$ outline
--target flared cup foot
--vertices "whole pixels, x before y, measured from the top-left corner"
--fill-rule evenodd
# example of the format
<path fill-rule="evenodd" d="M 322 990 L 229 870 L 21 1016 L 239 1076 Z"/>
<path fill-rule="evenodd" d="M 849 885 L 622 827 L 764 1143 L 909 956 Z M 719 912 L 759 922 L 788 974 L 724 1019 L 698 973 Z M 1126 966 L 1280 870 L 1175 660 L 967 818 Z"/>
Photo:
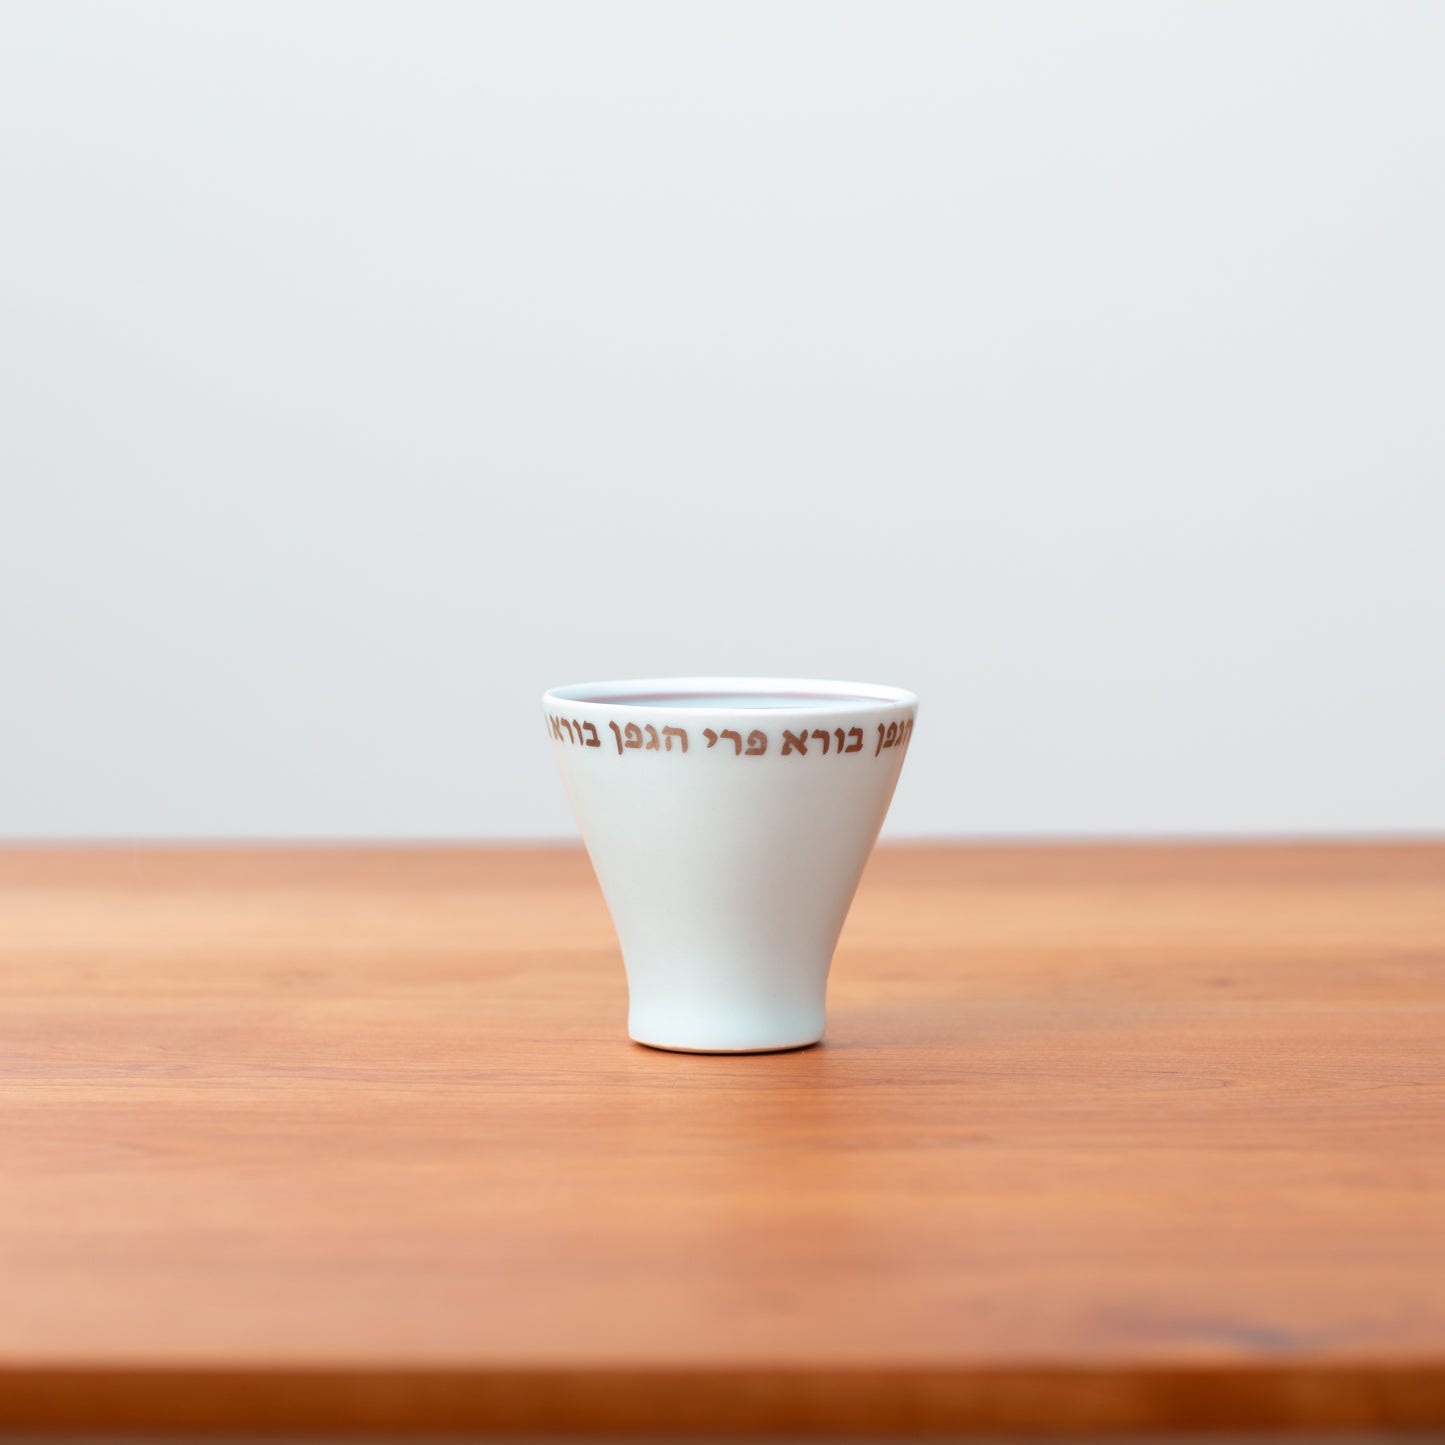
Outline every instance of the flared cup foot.
<path fill-rule="evenodd" d="M 735 1046 L 701 1045 L 663 1042 L 631 1034 L 632 1041 L 642 1046 L 660 1051 L 696 1054 L 735 1055 L 798 1051 L 813 1047 L 822 1041 L 822 1035 L 793 1042 L 773 1042 Z"/>

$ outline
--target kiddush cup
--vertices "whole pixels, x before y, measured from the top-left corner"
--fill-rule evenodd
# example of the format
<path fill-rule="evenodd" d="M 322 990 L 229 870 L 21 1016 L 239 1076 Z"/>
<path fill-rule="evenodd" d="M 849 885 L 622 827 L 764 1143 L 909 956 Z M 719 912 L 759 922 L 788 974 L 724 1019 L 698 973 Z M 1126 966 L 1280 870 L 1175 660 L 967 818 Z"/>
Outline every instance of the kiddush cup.
<path fill-rule="evenodd" d="M 824 1035 L 826 979 L 844 919 L 891 800 L 913 727 L 918 698 L 901 689 L 851 683 L 747 678 L 686 678 L 584 684 L 553 689 L 543 696 L 547 725 L 573 807 L 620 940 L 630 989 L 629 1032 L 635 1041 L 662 1049 L 704 1052 L 758 1052 L 812 1045 Z"/>

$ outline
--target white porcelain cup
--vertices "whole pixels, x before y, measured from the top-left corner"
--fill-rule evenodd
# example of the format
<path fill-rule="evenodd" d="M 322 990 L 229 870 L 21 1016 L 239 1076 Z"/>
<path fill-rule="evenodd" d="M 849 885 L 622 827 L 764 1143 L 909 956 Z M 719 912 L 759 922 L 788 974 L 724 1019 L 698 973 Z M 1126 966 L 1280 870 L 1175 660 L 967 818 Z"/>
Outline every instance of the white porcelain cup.
<path fill-rule="evenodd" d="M 762 1052 L 813 1045 L 824 1033 L 826 984 L 832 956 L 863 868 L 886 815 L 912 731 L 918 698 L 897 688 L 852 683 L 761 678 L 672 678 L 555 687 L 543 696 L 547 723 L 569 796 L 619 937 L 629 984 L 629 1036 L 655 1048 L 702 1052 Z"/>

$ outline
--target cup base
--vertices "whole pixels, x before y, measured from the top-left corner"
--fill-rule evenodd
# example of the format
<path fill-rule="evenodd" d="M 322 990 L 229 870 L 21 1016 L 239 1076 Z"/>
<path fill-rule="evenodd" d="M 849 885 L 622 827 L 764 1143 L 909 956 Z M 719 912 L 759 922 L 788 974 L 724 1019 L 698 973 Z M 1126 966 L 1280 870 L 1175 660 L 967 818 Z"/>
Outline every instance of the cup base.
<path fill-rule="evenodd" d="M 741 1055 L 799 1051 L 814 1047 L 822 1041 L 823 1036 L 791 1043 L 771 1043 L 754 1046 L 734 1047 L 705 1047 L 664 1043 L 638 1037 L 634 1034 L 629 1036 L 634 1043 L 658 1051 L 706 1055 Z"/>

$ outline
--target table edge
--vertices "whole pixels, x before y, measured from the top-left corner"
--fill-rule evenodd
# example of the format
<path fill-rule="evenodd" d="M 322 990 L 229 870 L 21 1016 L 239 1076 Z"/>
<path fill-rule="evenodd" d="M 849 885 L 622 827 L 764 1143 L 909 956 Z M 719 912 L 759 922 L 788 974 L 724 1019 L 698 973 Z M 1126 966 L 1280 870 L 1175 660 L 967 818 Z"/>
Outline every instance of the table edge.
<path fill-rule="evenodd" d="M 1445 1428 L 1445 1358 L 1413 1362 L 1224 1362 L 1193 1366 L 1105 1365 L 1071 1367 L 519 1368 L 56 1366 L 0 1368 L 0 1430 L 305 1433 L 309 1432 L 448 1433 L 490 1430 L 728 1432 L 822 1430 L 902 1433 L 940 1431 L 1066 1434 L 1083 1431 L 1262 1430 L 1311 1428 L 1413 1431 Z"/>

